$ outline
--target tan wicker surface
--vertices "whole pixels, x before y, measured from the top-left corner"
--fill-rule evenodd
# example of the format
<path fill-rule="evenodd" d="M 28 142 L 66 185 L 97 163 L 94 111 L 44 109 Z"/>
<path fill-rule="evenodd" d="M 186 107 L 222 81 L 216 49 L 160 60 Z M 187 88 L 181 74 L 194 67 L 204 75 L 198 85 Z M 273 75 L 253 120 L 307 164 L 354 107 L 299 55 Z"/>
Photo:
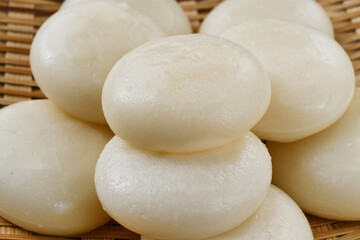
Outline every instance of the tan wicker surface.
<path fill-rule="evenodd" d="M 38 87 L 32 76 L 29 64 L 29 59 L 28 54 L 33 37 L 39 27 L 46 19 L 46 18 L 57 10 L 62 0 L 0 0 L 0 108 L 7 105 L 20 101 L 45 97 Z M 357 75 L 358 86 L 360 86 L 360 0 L 319 0 L 332 18 L 336 31 L 336 38 L 346 50 L 351 58 Z M 76 239 L 91 240 L 139 239 L 138 235 L 127 230 L 116 223 L 112 222 L 86 235 L 72 238 L 58 238 L 34 234 L 13 225 L 0 217 L 0 239 L 17 240 L 54 240 Z M 360 222 L 343 222 L 321 219 L 312 216 L 308 216 L 311 223 L 315 239 L 320 240 L 329 239 L 351 240 L 360 239 Z M 183 6 L 192 22 L 194 30 L 197 31 L 201 22 L 209 11 L 222 0 L 180 0 L 181 5 Z"/>

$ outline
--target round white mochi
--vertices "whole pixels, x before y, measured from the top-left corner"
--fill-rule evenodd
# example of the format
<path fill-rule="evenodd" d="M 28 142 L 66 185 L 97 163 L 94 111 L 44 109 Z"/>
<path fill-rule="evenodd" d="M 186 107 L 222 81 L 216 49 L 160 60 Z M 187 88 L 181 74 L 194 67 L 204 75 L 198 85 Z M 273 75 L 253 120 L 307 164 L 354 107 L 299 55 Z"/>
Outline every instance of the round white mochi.
<path fill-rule="evenodd" d="M 312 231 L 308 221 L 302 211 L 292 199 L 282 191 L 275 186 L 271 186 L 270 191 L 259 209 L 249 218 L 242 224 L 230 231 L 226 233 L 210 239 L 212 240 L 313 240 Z"/>
<path fill-rule="evenodd" d="M 104 81 L 112 66 L 125 54 L 134 48 L 150 40 L 165 37 L 165 33 L 154 23 L 148 18 L 139 14 L 135 11 L 121 5 L 107 2 L 108 3 L 94 3 L 72 7 L 58 12 L 48 19 L 42 26 L 36 36 L 32 45 L 30 58 L 32 71 L 37 82 L 47 97 L 68 113 L 87 121 L 105 123 L 101 105 L 101 94 Z"/>
<path fill-rule="evenodd" d="M 124 140 L 136 146 L 159 151 L 172 152 L 191 152 L 209 149 L 233 141 L 252 128 L 260 119 L 267 109 L 270 99 L 270 83 L 265 71 L 259 61 L 244 48 L 227 40 L 216 37 L 203 35 L 185 35 L 163 39 L 146 44 L 136 49 L 125 56 L 115 65 L 108 76 L 104 86 L 102 102 L 105 115 L 108 123 L 115 133 Z"/>
<path fill-rule="evenodd" d="M 360 89 L 358 88 L 352 103 L 350 107 L 342 118 L 332 126 L 326 130 L 316 135 L 297 142 L 284 144 L 268 142 L 268 147 L 273 158 L 274 170 L 274 183 L 288 193 L 300 206 L 304 211 L 321 217 L 339 220 L 356 221 L 360 220 L 360 149 Z"/>
<path fill-rule="evenodd" d="M 249 20 L 260 19 L 266 19 L 273 18 L 295 23 L 303 24 L 318 30 L 331 37 L 334 37 L 334 32 L 332 24 L 327 14 L 321 6 L 314 1 L 304 0 L 227 0 L 217 6 L 205 19 L 201 27 L 200 32 L 212 35 L 217 35 L 230 28 Z"/>
<path fill-rule="evenodd" d="M 66 0 L 63 4 L 61 9 L 65 9 L 72 6 L 79 4 L 94 2 L 105 2 L 105 1 L 117 3 L 121 3 L 126 4 L 152 19 L 156 23 L 166 32 L 170 35 L 175 35 L 188 34 L 192 33 L 191 25 L 189 20 L 185 13 L 179 4 L 174 0 Z"/>
<path fill-rule="evenodd" d="M 93 178 L 97 160 L 105 145 L 114 134 L 105 126 L 83 122 L 64 113 L 47 100 L 38 100 L 14 104 L 0 111 L 0 216 L 28 230 L 44 234 L 57 235 L 73 235 L 87 232 L 100 226 L 110 220 L 109 216 L 104 212 L 96 194 Z"/>
<path fill-rule="evenodd" d="M 171 154 L 148 151 L 131 147 L 118 137 L 114 137 L 106 146 L 98 162 L 95 173 L 95 179 L 96 189 L 100 200 L 106 212 L 122 225 L 131 230 L 154 239 L 193 240 L 214 236 L 227 231 L 237 226 L 255 212 L 264 199 L 269 189 L 271 178 L 271 163 L 269 154 L 263 143 L 251 132 L 247 132 L 236 141 L 213 150 L 188 154 Z"/>
<path fill-rule="evenodd" d="M 312 232 L 309 224 L 304 214 L 294 201 L 282 191 L 274 186 L 271 186 L 270 190 L 267 196 L 261 206 L 253 215 L 240 225 L 226 233 L 209 239 L 214 240 L 313 240 Z M 150 240 L 149 238 L 142 236 L 140 240 Z"/>
<path fill-rule="evenodd" d="M 264 116 L 253 130 L 256 135 L 263 139 L 282 142 L 288 142 L 298 140 L 319 132 L 334 123 L 344 112 L 351 102 L 355 85 L 355 77 L 351 61 L 340 45 L 334 40 L 313 29 L 298 24 L 285 22 L 277 20 L 258 20 L 241 24 L 226 31 L 221 36 L 242 45 L 252 52 L 263 64 L 269 74 L 272 90 L 272 98 L 269 108 Z"/>

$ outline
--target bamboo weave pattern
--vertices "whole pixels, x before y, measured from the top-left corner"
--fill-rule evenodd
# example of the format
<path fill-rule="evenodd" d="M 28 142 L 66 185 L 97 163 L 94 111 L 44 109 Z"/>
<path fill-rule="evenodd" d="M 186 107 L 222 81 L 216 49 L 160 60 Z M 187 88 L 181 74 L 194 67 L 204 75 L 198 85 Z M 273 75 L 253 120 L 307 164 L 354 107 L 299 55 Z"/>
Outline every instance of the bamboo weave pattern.
<path fill-rule="evenodd" d="M 62 0 L 0 0 L 0 108 L 18 102 L 32 99 L 45 98 L 32 76 L 29 61 L 29 50 L 35 33 L 44 21 L 59 8 Z M 360 0 L 317 0 L 325 8 L 332 20 L 335 27 L 336 39 L 344 48 L 352 60 L 357 77 L 357 85 L 360 86 Z M 67 240 L 71 239 L 86 240 L 96 240 L 139 239 L 138 235 L 127 230 L 115 222 L 111 222 L 104 226 L 90 233 L 81 236 L 70 238 L 62 238 L 38 235 L 22 229 L 8 222 L 0 217 L 0 239 L 13 240 Z M 353 240 L 360 239 L 360 222 L 344 222 L 329 220 L 308 216 L 316 240 Z M 201 22 L 212 8 L 213 8 L 223 0 L 178 0 L 191 20 L 194 31 L 198 30 Z"/>

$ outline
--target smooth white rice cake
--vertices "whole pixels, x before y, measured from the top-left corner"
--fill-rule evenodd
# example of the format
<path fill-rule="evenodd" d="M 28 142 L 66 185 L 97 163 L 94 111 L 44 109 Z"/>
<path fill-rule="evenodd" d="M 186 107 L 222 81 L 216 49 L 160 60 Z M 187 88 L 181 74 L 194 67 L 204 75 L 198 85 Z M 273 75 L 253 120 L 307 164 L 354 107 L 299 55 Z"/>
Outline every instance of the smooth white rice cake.
<path fill-rule="evenodd" d="M 270 81 L 261 63 L 250 53 L 242 47 L 227 40 L 216 37 L 196 34 L 172 37 L 155 41 L 141 46 L 123 57 L 113 68 L 108 76 L 104 85 L 102 100 L 104 112 L 108 123 L 116 135 L 133 145 L 147 149 L 168 152 L 192 152 L 210 149 L 233 141 L 252 128 L 261 118 L 267 109 L 271 96 Z"/>
<path fill-rule="evenodd" d="M 150 40 L 167 36 L 160 28 L 147 17 L 125 6 L 108 2 L 104 3 L 99 2 L 76 6 L 60 11 L 49 18 L 41 27 L 36 35 L 31 48 L 30 61 L 33 74 L 40 87 L 47 97 L 64 110 L 72 115 L 85 120 L 98 123 L 106 123 L 101 106 L 101 92 L 107 75 L 114 64 L 124 55 L 138 46 Z"/>
<path fill-rule="evenodd" d="M 254 213 L 263 201 L 270 187 L 271 175 L 271 163 L 269 154 L 263 143 L 252 133 L 248 132 L 234 142 L 212 150 L 197 153 L 183 154 L 173 154 L 161 153 L 143 150 L 132 147 L 116 136 L 107 144 L 97 164 L 95 175 L 95 185 L 100 200 L 106 212 L 122 225 L 135 232 L 156 239 L 191 240 L 202 239 L 220 234 L 234 228 Z"/>
<path fill-rule="evenodd" d="M 355 84 L 355 78 L 352 64 L 348 56 L 339 44 L 334 40 L 313 29 L 298 24 L 285 22 L 278 20 L 257 20 L 238 25 L 224 32 L 221 36 L 242 45 L 253 53 L 262 63 L 268 72 L 272 89 L 272 97 L 270 105 L 265 115 L 253 129 L 254 134 L 263 139 L 281 142 L 292 142 L 310 136 L 325 129 L 338 120 L 350 104 L 353 95 Z"/>
<path fill-rule="evenodd" d="M 271 185 L 270 191 L 259 209 L 249 218 L 242 224 L 230 231 L 226 233 L 207 240 L 216 240 L 313 240 L 312 230 L 309 223 L 304 214 L 294 201 L 285 193 L 276 187 Z"/>
<path fill-rule="evenodd" d="M 109 128 L 104 126 L 85 122 L 74 118 L 62 112 L 47 99 L 18 103 L 5 108 L 0 111 L 0 215 L 4 218 L 21 227 L 38 233 L 54 235 L 74 235 L 84 233 L 99 227 L 109 221 L 110 217 L 104 212 L 96 194 L 93 178 L 97 160 L 105 145 L 113 135 Z"/>
<path fill-rule="evenodd" d="M 234 26 L 250 20 L 261 19 L 275 19 L 302 24 L 313 28 L 324 33 L 330 37 L 334 37 L 334 30 L 330 19 L 325 11 L 319 4 L 312 0 L 227 0 L 215 7 L 205 19 L 201 26 L 200 32 L 212 35 L 217 35 Z"/>
<path fill-rule="evenodd" d="M 322 217 L 331 219 L 351 221 L 359 221 L 360 219 L 360 148 L 360 89 L 356 88 L 355 95 L 352 103 L 346 113 L 334 125 L 318 134 L 300 141 L 292 143 L 284 144 L 269 142 L 268 146 L 273 158 L 274 170 L 274 184 L 280 187 L 290 195 L 300 206 L 306 212 Z"/>
<path fill-rule="evenodd" d="M 66 0 L 62 5 L 61 9 L 65 9 L 76 5 L 81 4 L 93 2 L 101 2 L 110 1 L 110 2 L 126 4 L 152 19 L 156 23 L 166 32 L 170 35 L 177 35 L 188 34 L 192 33 L 191 25 L 189 20 L 185 13 L 179 4 L 174 0 Z"/>
<path fill-rule="evenodd" d="M 208 240 L 313 240 L 312 232 L 309 223 L 301 210 L 291 198 L 275 186 L 271 186 L 270 190 L 267 196 L 261 206 L 253 215 L 240 225 L 226 233 L 220 235 L 212 238 L 208 238 Z M 140 240 L 150 240 L 149 238 L 142 236 Z"/>

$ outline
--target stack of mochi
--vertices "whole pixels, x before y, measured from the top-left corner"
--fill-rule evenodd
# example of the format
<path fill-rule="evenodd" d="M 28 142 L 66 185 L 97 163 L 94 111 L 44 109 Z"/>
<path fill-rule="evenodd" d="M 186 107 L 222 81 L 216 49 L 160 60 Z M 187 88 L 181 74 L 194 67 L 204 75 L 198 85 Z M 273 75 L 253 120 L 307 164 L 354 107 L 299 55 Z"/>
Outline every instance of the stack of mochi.
<path fill-rule="evenodd" d="M 66 236 L 81 234 L 101 226 L 112 218 L 127 228 L 141 235 L 143 240 L 313 240 L 310 226 L 298 205 L 306 212 L 323 217 L 340 220 L 360 220 L 360 90 L 356 89 L 354 72 L 350 59 L 335 40 L 331 23 L 323 9 L 314 0 L 227 0 L 220 4 L 207 16 L 198 34 L 192 34 L 189 20 L 175 0 L 67 0 L 59 11 L 46 21 L 36 35 L 31 50 L 31 67 L 36 81 L 49 99 L 17 103 L 0 111 L 0 215 L 23 228 L 43 234 Z"/>
<path fill-rule="evenodd" d="M 39 86 L 50 100 L 39 100 L 18 103 L 0 110 L 0 216 L 28 230 L 44 234 L 66 236 L 81 234 L 99 227 L 111 219 L 102 208 L 96 193 L 94 182 L 95 167 L 100 154 L 105 146 L 114 135 L 106 123 L 101 104 L 101 92 L 106 77 L 112 67 L 119 59 L 130 51 L 146 42 L 173 35 L 191 33 L 191 25 L 185 13 L 175 0 L 151 0 L 151 5 L 149 0 L 100 0 L 96 1 L 86 0 L 69 0 L 64 3 L 62 9 L 49 18 L 40 28 L 32 44 L 30 59 L 32 72 Z"/>

